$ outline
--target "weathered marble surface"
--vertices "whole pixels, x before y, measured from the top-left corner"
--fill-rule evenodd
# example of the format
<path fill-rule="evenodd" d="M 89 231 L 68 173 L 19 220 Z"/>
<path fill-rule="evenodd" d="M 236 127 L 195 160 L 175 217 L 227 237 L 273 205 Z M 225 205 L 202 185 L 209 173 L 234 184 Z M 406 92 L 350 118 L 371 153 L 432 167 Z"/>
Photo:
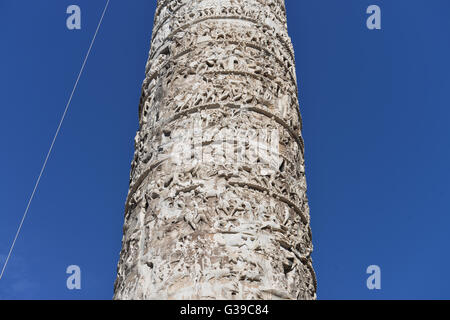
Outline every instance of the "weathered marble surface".
<path fill-rule="evenodd" d="M 287 30 L 284 0 L 160 0 L 156 10 L 150 54 L 140 104 L 140 128 L 135 140 L 136 153 L 132 163 L 129 194 L 126 202 L 123 244 L 115 287 L 115 299 L 316 299 L 316 282 L 311 259 L 312 246 L 304 166 L 302 128 L 298 102 L 293 49 Z M 252 150 L 253 140 L 264 146 L 267 154 Z M 252 138 L 231 135 L 239 131 L 257 133 Z M 217 143 L 223 135 L 229 138 L 223 143 Z"/>

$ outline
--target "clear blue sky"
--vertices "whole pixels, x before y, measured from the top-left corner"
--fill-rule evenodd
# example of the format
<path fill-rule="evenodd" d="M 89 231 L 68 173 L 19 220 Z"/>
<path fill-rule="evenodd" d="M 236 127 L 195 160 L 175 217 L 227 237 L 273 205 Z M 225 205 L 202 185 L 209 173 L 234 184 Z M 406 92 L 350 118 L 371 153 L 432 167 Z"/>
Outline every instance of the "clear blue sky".
<path fill-rule="evenodd" d="M 346 0 L 287 0 L 289 31 L 295 47 L 306 145 L 307 174 L 315 251 L 313 256 L 318 279 L 318 297 L 322 299 L 450 299 L 450 279 L 449 234 L 450 216 L 450 153 L 449 149 L 450 89 L 450 2 L 446 0 L 408 0 L 386 1 Z M 4 278 L 0 283 L 0 299 L 111 299 L 122 235 L 123 211 L 127 191 L 140 92 L 147 57 L 156 1 L 140 0 L 126 1 L 112 0 L 84 73 Z M 0 205 L 0 260 L 4 259 L 11 243 L 105 3 L 101 0 L 57 0 L 34 1 L 0 0 Z M 66 27 L 66 8 L 73 3 L 82 8 L 82 30 L 69 32 Z M 382 31 L 369 31 L 366 27 L 366 8 L 373 3 L 382 8 Z M 82 269 L 82 291 L 66 290 L 66 268 L 74 263 Z M 376 292 L 366 289 L 366 268 L 374 263 L 382 269 L 382 289 Z"/>

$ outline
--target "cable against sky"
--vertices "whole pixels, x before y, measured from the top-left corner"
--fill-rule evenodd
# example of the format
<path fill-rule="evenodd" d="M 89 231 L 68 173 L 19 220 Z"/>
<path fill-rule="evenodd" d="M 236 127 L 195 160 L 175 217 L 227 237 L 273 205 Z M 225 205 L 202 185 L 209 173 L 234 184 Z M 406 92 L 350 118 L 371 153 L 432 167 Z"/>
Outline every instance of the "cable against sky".
<path fill-rule="evenodd" d="M 72 99 L 77 88 L 78 84 L 83 72 L 91 51 L 95 42 L 98 33 L 109 5 L 110 0 L 107 0 L 106 4 L 103 11 L 90 45 L 85 57 L 77 78 L 67 103 L 65 109 L 58 126 L 50 147 L 48 151 L 44 162 L 38 177 L 31 195 L 29 199 L 21 221 L 18 228 L 15 236 L 10 248 L 9 252 L 7 256 L 0 274 L 0 280 L 2 279 L 7 266 L 22 228 L 30 207 L 32 201 L 34 197 L 45 169 L 50 156 L 63 123 L 70 106 Z"/>

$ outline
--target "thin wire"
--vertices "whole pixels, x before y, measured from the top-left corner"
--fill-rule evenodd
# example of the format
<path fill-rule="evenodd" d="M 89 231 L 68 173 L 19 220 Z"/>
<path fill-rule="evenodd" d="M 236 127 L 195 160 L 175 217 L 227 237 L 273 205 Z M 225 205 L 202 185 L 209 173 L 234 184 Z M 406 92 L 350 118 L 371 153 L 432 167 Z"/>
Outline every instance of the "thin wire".
<path fill-rule="evenodd" d="M 2 269 L 0 276 L 0 280 L 2 279 L 18 238 L 27 215 L 32 201 L 34 197 L 39 184 L 48 162 L 50 156 L 57 138 L 71 103 L 73 97 L 86 64 L 100 28 L 104 17 L 106 12 L 109 5 L 110 0 L 108 0 L 105 6 L 96 30 L 86 55 L 79 73 L 73 88 L 69 99 L 67 103 L 63 114 L 58 126 L 50 147 L 39 175 L 34 187 L 33 191 L 30 197 L 26 208 L 19 226 Z"/>

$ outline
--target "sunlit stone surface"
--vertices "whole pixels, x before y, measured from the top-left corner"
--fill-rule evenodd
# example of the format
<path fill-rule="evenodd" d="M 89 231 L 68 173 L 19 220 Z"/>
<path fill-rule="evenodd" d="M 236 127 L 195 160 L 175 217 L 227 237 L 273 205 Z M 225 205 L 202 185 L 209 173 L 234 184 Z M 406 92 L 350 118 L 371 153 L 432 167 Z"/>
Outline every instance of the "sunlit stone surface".
<path fill-rule="evenodd" d="M 304 150 L 298 101 L 293 49 L 287 30 L 284 0 L 160 0 L 156 10 L 150 56 L 148 61 L 140 106 L 140 129 L 135 140 L 136 151 L 132 164 L 129 194 L 126 203 L 123 244 L 115 287 L 115 299 L 316 299 L 316 282 L 311 259 L 312 246 L 303 154 Z"/>

